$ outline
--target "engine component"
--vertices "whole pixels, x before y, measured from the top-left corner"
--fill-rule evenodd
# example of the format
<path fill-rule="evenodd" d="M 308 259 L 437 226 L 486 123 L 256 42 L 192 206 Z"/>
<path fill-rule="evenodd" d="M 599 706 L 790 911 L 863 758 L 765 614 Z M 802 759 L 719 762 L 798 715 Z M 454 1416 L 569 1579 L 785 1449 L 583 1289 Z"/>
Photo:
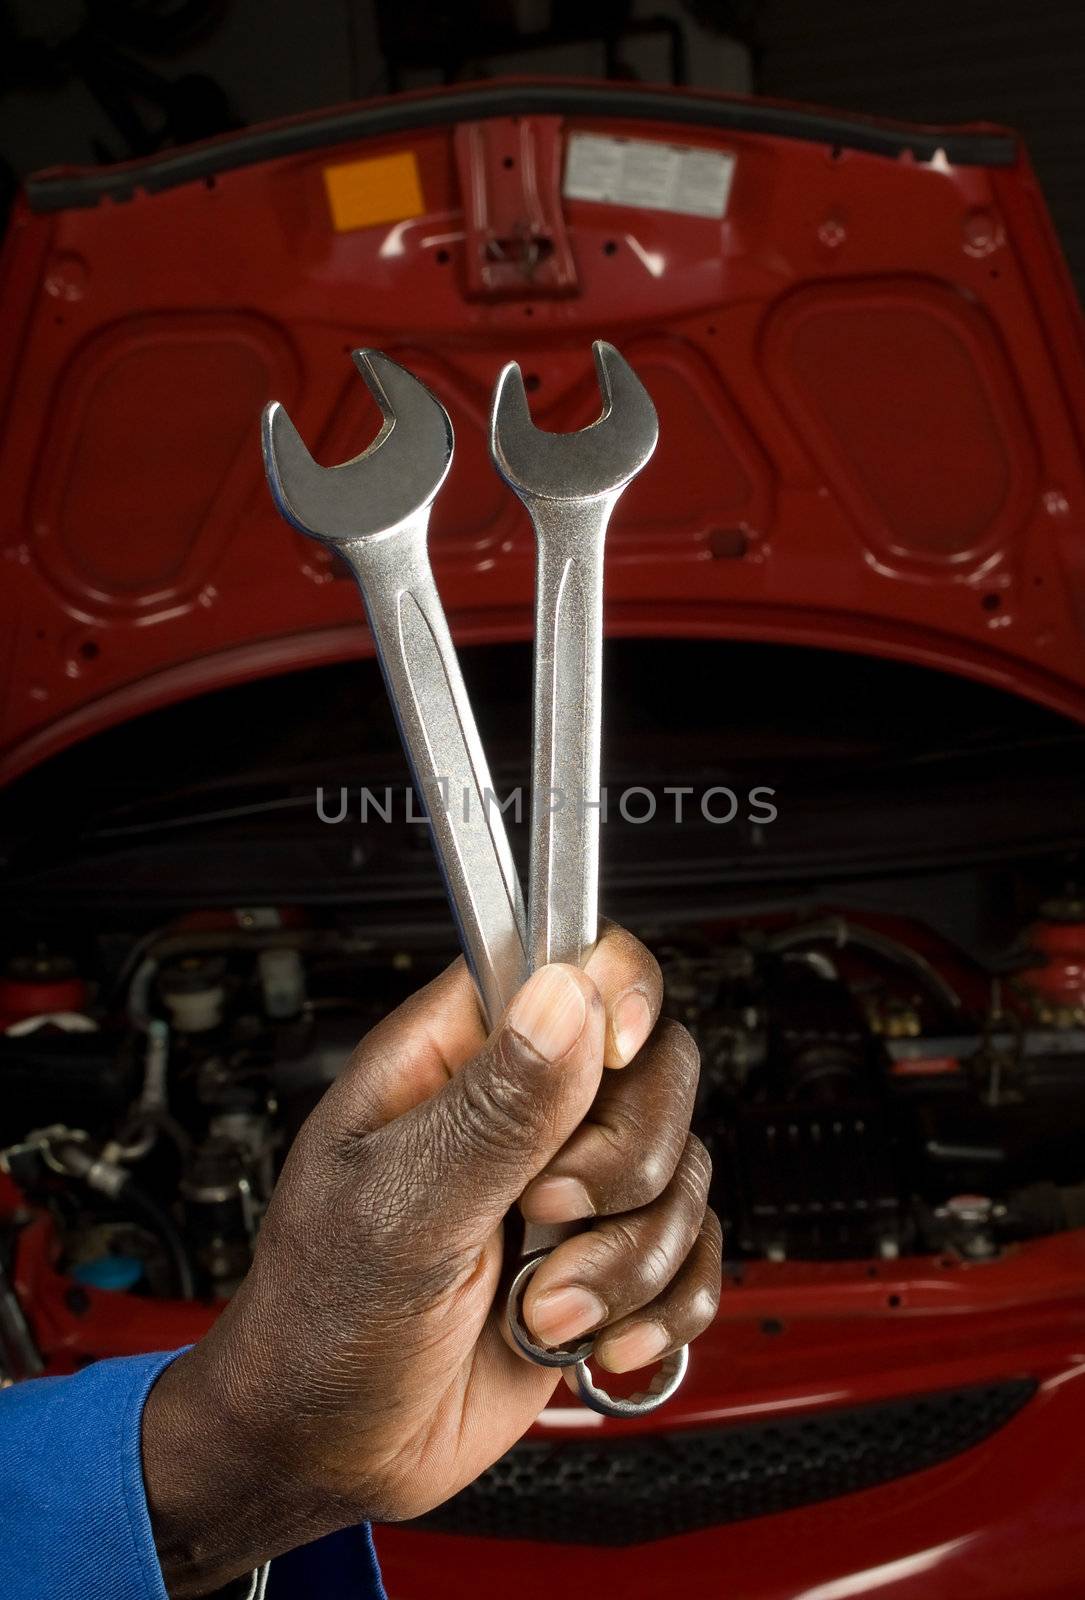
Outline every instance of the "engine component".
<path fill-rule="evenodd" d="M 46 1200 L 69 1200 L 66 1190 L 84 1187 L 93 1208 L 84 1214 L 76 1208 L 83 1238 L 98 1224 L 93 1202 L 97 1196 L 107 1202 L 107 1210 L 119 1215 L 123 1211 L 133 1214 L 152 1231 L 166 1251 L 172 1270 L 171 1291 L 184 1299 L 194 1298 L 195 1288 L 187 1248 L 171 1217 L 123 1166 L 108 1157 L 83 1130 L 58 1124 L 31 1131 L 23 1141 L 0 1152 L 0 1170 L 12 1177 L 23 1191 Z"/>
<path fill-rule="evenodd" d="M 0 1385 L 38 1376 L 43 1372 L 43 1363 L 25 1314 L 8 1276 L 4 1261 L 0 1258 Z"/>
<path fill-rule="evenodd" d="M 257 1217 L 243 1153 L 228 1139 L 218 1135 L 205 1141 L 196 1152 L 180 1184 L 188 1233 L 193 1241 L 196 1259 L 208 1279 L 213 1292 L 223 1295 L 232 1293 L 246 1271 L 256 1233 Z"/>
<path fill-rule="evenodd" d="M 181 1033 L 204 1033 L 222 1024 L 226 995 L 225 981 L 227 966 L 225 957 L 217 955 L 193 955 L 178 960 L 162 968 L 158 981 L 159 992 L 169 1012 L 173 1026 Z"/>
<path fill-rule="evenodd" d="M 122 1292 L 133 1291 L 143 1278 L 144 1264 L 138 1257 L 113 1254 L 105 1254 L 75 1265 L 71 1268 L 71 1276 L 79 1283 L 95 1288 Z"/>
<path fill-rule="evenodd" d="M 14 1143 L 35 1127 L 58 1122 L 105 1135 L 120 1121 L 138 1086 L 138 1064 L 129 1040 L 122 1034 L 101 1031 L 73 1032 L 49 1026 L 24 1034 L 0 1034 L 0 1144 Z"/>
<path fill-rule="evenodd" d="M 1085 1022 L 1085 901 L 1074 895 L 1046 902 L 1041 908 L 1041 919 L 1027 932 L 1027 943 L 1039 960 L 1018 975 L 1018 983 L 1036 1020 L 1045 1025 L 1063 1028 L 1081 1027 Z"/>
<path fill-rule="evenodd" d="M 952 1012 L 960 1012 L 961 1001 L 953 986 L 918 951 L 878 931 L 840 917 L 831 917 L 815 923 L 801 923 L 770 937 L 769 946 L 778 951 L 827 942 L 841 949 L 850 944 L 872 952 L 890 962 L 910 970 Z"/>
<path fill-rule="evenodd" d="M 833 1102 L 865 1092 L 877 1079 L 876 1069 L 880 1059 L 867 1019 L 849 987 L 831 970 L 829 975 L 807 957 L 791 954 L 765 964 L 767 979 L 764 1006 L 768 1019 L 768 1067 L 765 1092 L 786 1100 Z"/>
<path fill-rule="evenodd" d="M 87 985 L 70 960 L 45 954 L 17 957 L 10 961 L 0 980 L 0 1030 L 6 1031 L 20 1022 L 40 1016 L 84 1014 L 87 1002 Z"/>
<path fill-rule="evenodd" d="M 935 1221 L 943 1225 L 943 1247 L 952 1248 L 965 1259 L 974 1260 L 988 1259 L 1000 1253 L 996 1236 L 998 1226 L 1007 1209 L 988 1196 L 968 1194 L 954 1195 L 934 1212 Z"/>
<path fill-rule="evenodd" d="M 789 949 L 785 940 L 782 953 L 748 950 L 721 963 L 720 1009 L 730 1020 L 728 1030 L 706 1028 L 704 1037 L 727 1046 L 723 1063 L 709 1055 L 706 1062 L 711 1081 L 723 1066 L 723 1080 L 708 1097 L 714 1146 L 725 1153 L 716 1168 L 722 1208 L 732 1222 L 732 1243 L 742 1255 L 780 1260 L 792 1257 L 837 1258 L 896 1255 L 903 1237 L 902 1190 L 886 1112 L 884 1058 L 863 1009 L 832 963 L 815 953 Z"/>
<path fill-rule="evenodd" d="M 670 1011 L 692 1028 L 702 1051 L 702 1077 L 694 1126 L 715 1157 L 715 1202 L 727 1221 L 727 1249 L 734 1260 L 885 1259 L 919 1249 L 983 1263 L 1013 1242 L 1085 1225 L 1085 1027 L 1003 1006 L 985 973 L 970 985 L 972 1010 L 907 956 L 905 939 L 864 936 L 852 918 L 828 917 L 787 928 L 698 929 L 659 947 Z M 53 1212 L 59 1258 L 73 1274 L 133 1279 L 128 1292 L 174 1296 L 184 1284 L 214 1298 L 231 1294 L 244 1274 L 282 1154 L 316 1100 L 373 1022 L 443 963 L 437 947 L 408 969 L 392 940 L 383 951 L 359 931 L 330 921 L 293 930 L 174 929 L 142 937 L 80 992 L 128 995 L 130 1024 L 121 1029 L 104 1008 L 78 1013 L 80 1034 L 35 1009 L 0 1036 L 0 1138 L 6 1166 L 32 1206 Z M 1073 996 L 1077 924 L 1052 922 L 1048 905 L 1041 923 L 1059 931 L 1032 944 L 1050 952 L 1042 980 Z"/>
<path fill-rule="evenodd" d="M 304 968 L 299 950 L 291 947 L 272 947 L 259 952 L 257 962 L 265 1012 L 271 1019 L 280 1020 L 298 1016 L 304 1004 L 306 993 Z"/>
<path fill-rule="evenodd" d="M 730 1144 L 735 1198 L 736 1242 L 743 1254 L 773 1260 L 792 1258 L 838 1259 L 897 1256 L 901 1249 L 901 1198 L 891 1149 L 880 1108 L 873 1102 L 854 1101 L 820 1108 L 801 1106 L 745 1107 L 739 1112 Z"/>

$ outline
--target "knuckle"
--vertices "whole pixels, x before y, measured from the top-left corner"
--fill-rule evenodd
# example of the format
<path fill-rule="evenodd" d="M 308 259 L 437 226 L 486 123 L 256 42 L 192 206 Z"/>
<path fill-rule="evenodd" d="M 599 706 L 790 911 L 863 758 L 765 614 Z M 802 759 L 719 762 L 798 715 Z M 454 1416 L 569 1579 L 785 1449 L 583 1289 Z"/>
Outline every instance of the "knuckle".
<path fill-rule="evenodd" d="M 624 1272 L 630 1260 L 639 1262 L 641 1247 L 635 1231 L 625 1219 L 615 1219 L 604 1228 L 596 1230 L 585 1237 L 582 1255 L 583 1266 L 592 1274 L 603 1275 L 617 1268 Z"/>
<path fill-rule="evenodd" d="M 365 1130 L 379 1123 L 379 1109 L 372 1086 L 395 1069 L 395 1054 L 390 1051 L 381 1035 L 382 1024 L 358 1043 L 326 1093 L 323 1101 L 329 1118 L 341 1130 L 359 1129 Z"/>
<path fill-rule="evenodd" d="M 465 1072 L 458 1081 L 459 1093 L 451 1097 L 450 1133 L 459 1148 L 465 1148 L 480 1158 L 502 1163 L 523 1146 L 526 1136 L 531 1136 L 539 1129 L 542 1109 L 537 1092 L 529 1094 L 508 1071 L 502 1070 L 499 1059 L 486 1075 Z"/>
<path fill-rule="evenodd" d="M 650 999 L 658 999 L 663 989 L 662 971 L 654 954 L 633 934 L 622 926 L 602 919 L 601 932 L 608 945 L 608 960 L 623 972 L 623 981 L 644 989 Z"/>
<path fill-rule="evenodd" d="M 664 1240 L 657 1238 L 645 1238 L 640 1230 L 623 1219 L 617 1219 L 587 1237 L 578 1263 L 579 1275 L 591 1281 L 613 1286 L 603 1296 L 609 1305 L 639 1302 L 655 1296 L 674 1276 L 675 1262 Z"/>
<path fill-rule="evenodd" d="M 683 1320 L 688 1336 L 693 1337 L 703 1332 L 711 1325 L 719 1311 L 720 1299 L 719 1284 L 703 1286 L 697 1289 L 690 1298 Z"/>
<path fill-rule="evenodd" d="M 687 1139 L 679 1169 L 679 1180 L 688 1199 L 702 1212 L 707 1205 L 712 1175 L 712 1162 L 708 1151 L 700 1139 L 690 1132 Z"/>
<path fill-rule="evenodd" d="M 646 1146 L 640 1149 L 629 1163 L 627 1175 L 627 1186 L 632 1199 L 631 1203 L 645 1204 L 661 1195 L 672 1175 L 673 1165 L 669 1158 L 669 1153 L 663 1148 Z"/>
<path fill-rule="evenodd" d="M 701 1236 L 705 1247 L 710 1253 L 717 1270 L 721 1270 L 722 1264 L 723 1240 L 723 1228 L 721 1220 L 718 1215 L 713 1209 L 709 1208 L 706 1212 L 701 1231 Z"/>
<path fill-rule="evenodd" d="M 599 1171 L 596 1186 L 607 1212 L 636 1210 L 659 1198 L 672 1180 L 680 1152 L 679 1143 L 674 1131 L 663 1129 L 648 1135 L 638 1117 L 631 1111 L 613 1108 L 610 1120 L 598 1127 L 597 1134 L 606 1151 L 606 1164 L 610 1171 L 606 1179 Z"/>
<path fill-rule="evenodd" d="M 678 1075 L 692 1083 L 696 1082 L 700 1069 L 700 1053 L 697 1045 L 689 1031 L 685 1026 L 671 1018 L 663 1018 L 656 1027 L 655 1041 L 658 1049 Z"/>
<path fill-rule="evenodd" d="M 596 1134 L 605 1151 L 605 1162 L 611 1170 L 610 1197 L 615 1209 L 632 1209 L 658 1196 L 669 1180 L 674 1164 L 671 1148 L 673 1142 L 664 1135 L 649 1134 L 645 1128 L 637 1106 L 614 1104 L 609 1109 L 607 1120 L 597 1125 Z"/>
<path fill-rule="evenodd" d="M 713 1163 L 711 1155 L 707 1147 L 697 1134 L 690 1132 L 687 1139 L 687 1152 L 691 1162 L 703 1176 L 706 1185 L 710 1182 L 713 1174 Z"/>
<path fill-rule="evenodd" d="M 663 979 L 661 967 L 656 957 L 648 948 L 637 941 L 639 958 L 642 970 L 641 974 L 643 983 L 654 993 L 659 994 L 663 988 Z"/>
<path fill-rule="evenodd" d="M 662 1240 L 654 1240 L 643 1245 L 638 1265 L 638 1276 L 644 1289 L 653 1295 L 659 1292 L 670 1280 L 674 1274 L 676 1263 L 671 1252 Z"/>

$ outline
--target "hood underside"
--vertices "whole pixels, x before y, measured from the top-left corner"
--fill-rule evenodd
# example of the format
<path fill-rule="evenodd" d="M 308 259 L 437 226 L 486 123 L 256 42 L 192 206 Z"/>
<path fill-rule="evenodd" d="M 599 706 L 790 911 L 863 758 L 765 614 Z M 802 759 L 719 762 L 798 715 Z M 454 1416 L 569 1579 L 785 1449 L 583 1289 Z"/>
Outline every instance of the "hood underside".
<path fill-rule="evenodd" d="M 519 359 L 539 424 L 565 430 L 588 423 L 600 407 L 589 342 L 613 340 L 644 378 L 661 415 L 657 457 L 620 503 L 608 544 L 608 629 L 613 633 L 772 640 L 898 657 L 979 679 L 1085 720 L 1085 484 L 1077 419 L 1085 413 L 1082 321 L 1031 169 L 1013 136 L 993 129 L 918 129 L 754 101 L 634 87 L 518 81 L 412 95 L 255 130 L 124 167 L 35 178 L 16 207 L 0 265 L 1 538 L 6 552 L 0 675 L 4 777 L 93 732 L 168 701 L 253 678 L 370 651 L 354 585 L 331 557 L 279 521 L 261 477 L 258 416 L 268 399 L 282 400 L 325 465 L 359 453 L 380 420 L 348 357 L 354 346 L 379 346 L 416 373 L 446 402 L 456 430 L 456 456 L 430 528 L 435 571 L 458 638 L 494 641 L 530 634 L 533 554 L 529 523 L 488 462 L 485 426 L 492 382 L 506 359 Z"/>

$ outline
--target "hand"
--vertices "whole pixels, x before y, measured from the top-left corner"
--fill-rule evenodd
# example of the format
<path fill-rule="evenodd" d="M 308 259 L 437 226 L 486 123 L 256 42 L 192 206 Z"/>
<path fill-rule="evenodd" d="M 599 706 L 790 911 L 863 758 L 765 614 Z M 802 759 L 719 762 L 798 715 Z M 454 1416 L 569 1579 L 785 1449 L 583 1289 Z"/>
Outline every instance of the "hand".
<path fill-rule="evenodd" d="M 165 1370 L 148 1397 L 143 1424 L 144 1475 L 163 1575 L 173 1600 L 206 1593 L 279 1553 L 356 1521 L 414 1518 L 448 1498 L 503 1454 L 527 1430 L 551 1394 L 560 1374 L 525 1362 L 502 1336 L 503 1217 L 520 1200 L 526 1218 L 549 1222 L 593 1217 L 589 1230 L 562 1243 L 535 1274 L 524 1300 L 525 1321 L 540 1343 L 559 1343 L 598 1328 L 597 1362 L 613 1371 L 638 1368 L 689 1341 L 713 1319 L 720 1295 L 720 1228 L 707 1204 L 708 1154 L 688 1130 L 698 1075 L 698 1053 L 685 1029 L 658 1019 L 662 988 L 658 964 L 629 933 L 610 927 L 583 971 L 555 964 L 526 982 L 489 1039 L 465 967 L 459 961 L 370 1032 L 307 1121 L 291 1149 L 261 1230 L 251 1271 L 209 1335 Z"/>

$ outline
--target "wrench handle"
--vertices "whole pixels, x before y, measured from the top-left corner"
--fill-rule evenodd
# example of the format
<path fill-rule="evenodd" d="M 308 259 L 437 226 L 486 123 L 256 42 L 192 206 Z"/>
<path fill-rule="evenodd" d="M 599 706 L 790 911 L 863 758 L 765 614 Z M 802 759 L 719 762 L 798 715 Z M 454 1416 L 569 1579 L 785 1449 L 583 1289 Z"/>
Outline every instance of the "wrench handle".
<path fill-rule="evenodd" d="M 532 825 L 528 911 L 528 951 L 532 970 L 555 960 L 580 966 L 586 961 L 597 940 L 601 801 L 600 790 L 604 539 L 616 495 L 583 504 L 536 502 L 531 506 L 537 538 L 533 724 Z"/>
<path fill-rule="evenodd" d="M 469 968 L 477 986 L 488 1024 L 494 1026 L 527 974 L 522 897 L 508 838 L 426 550 L 428 510 L 394 538 L 341 546 L 360 587 L 384 678 L 416 789 L 428 813 L 434 847 Z"/>
<path fill-rule="evenodd" d="M 582 965 L 597 941 L 599 876 L 604 544 L 607 527 L 620 490 L 608 496 L 574 503 L 534 499 L 529 503 L 537 540 L 533 760 L 533 818 L 529 888 L 528 948 L 532 969 L 551 960 Z M 581 1229 L 580 1223 L 553 1226 L 526 1225 L 521 1263 L 508 1293 L 507 1314 L 512 1338 L 524 1355 L 542 1365 L 561 1365 L 566 1383 L 589 1408 L 613 1417 L 641 1417 L 663 1405 L 682 1383 L 689 1360 L 686 1346 L 666 1358 L 645 1389 L 625 1399 L 612 1397 L 593 1381 L 588 1364 L 593 1341 L 590 1337 L 572 1349 L 550 1351 L 534 1342 L 524 1323 L 521 1300 L 531 1276 L 553 1247 Z"/>
<path fill-rule="evenodd" d="M 531 971 L 554 960 L 582 966 L 596 943 L 598 930 L 604 539 L 615 497 L 577 505 L 536 500 L 531 509 L 536 531 L 536 578 L 533 727 L 532 811 L 528 911 L 528 951 Z M 523 1245 L 524 1257 L 549 1249 L 579 1230 L 578 1225 L 526 1224 Z"/>

